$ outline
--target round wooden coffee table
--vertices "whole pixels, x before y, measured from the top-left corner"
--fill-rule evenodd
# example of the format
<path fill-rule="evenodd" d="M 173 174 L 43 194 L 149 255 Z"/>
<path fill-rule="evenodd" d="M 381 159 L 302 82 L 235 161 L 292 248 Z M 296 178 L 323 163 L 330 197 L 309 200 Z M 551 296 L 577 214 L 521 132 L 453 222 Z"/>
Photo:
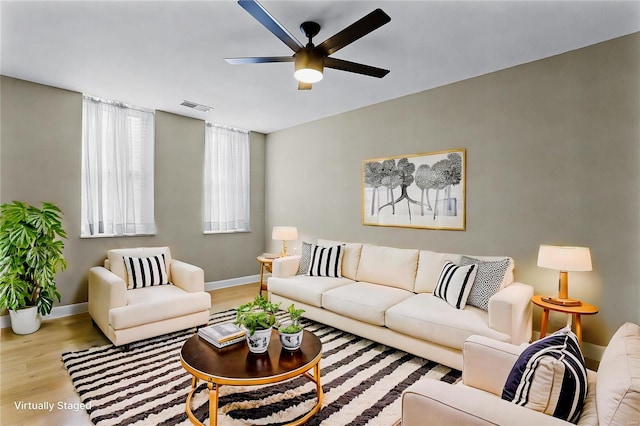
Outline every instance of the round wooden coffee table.
<path fill-rule="evenodd" d="M 209 390 L 209 413 L 210 425 L 217 425 L 218 403 L 218 390 L 221 385 L 258 385 L 280 382 L 298 376 L 303 376 L 316 383 L 317 403 L 308 414 L 290 424 L 295 425 L 303 424 L 321 408 L 323 397 L 320 376 L 320 362 L 322 355 L 322 344 L 317 336 L 305 330 L 302 344 L 299 350 L 291 352 L 282 349 L 277 331 L 273 330 L 267 353 L 261 354 L 251 354 L 245 341 L 219 349 L 206 342 L 196 334 L 187 340 L 181 350 L 180 356 L 182 365 L 192 376 L 192 387 L 188 395 L 185 410 L 188 417 L 193 424 L 202 424 L 193 414 L 191 408 L 191 400 L 199 380 L 205 380 Z M 313 368 L 313 374 L 308 373 Z"/>

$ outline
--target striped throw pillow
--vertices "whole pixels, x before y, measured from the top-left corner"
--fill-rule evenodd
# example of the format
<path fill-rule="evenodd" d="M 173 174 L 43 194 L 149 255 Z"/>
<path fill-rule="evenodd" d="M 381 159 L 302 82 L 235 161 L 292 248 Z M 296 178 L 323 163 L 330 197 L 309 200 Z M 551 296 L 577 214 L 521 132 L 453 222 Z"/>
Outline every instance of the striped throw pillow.
<path fill-rule="evenodd" d="M 332 277 L 337 278 L 342 277 L 341 271 L 342 263 L 342 259 L 344 251 L 344 245 L 340 245 L 329 247 L 324 247 L 316 245 L 312 245 L 311 250 L 311 256 L 309 268 L 306 275 L 311 276 Z"/>
<path fill-rule="evenodd" d="M 437 283 L 433 295 L 444 300 L 449 304 L 457 309 L 463 309 L 465 305 L 475 279 L 477 271 L 477 264 L 473 264 L 464 266 L 458 266 L 450 261 L 446 261 L 443 266 Z"/>
<path fill-rule="evenodd" d="M 169 284 L 168 275 L 166 269 L 165 258 L 164 254 L 154 256 L 141 258 L 123 256 L 128 276 L 128 289 L 133 289 L 151 286 Z"/>
<path fill-rule="evenodd" d="M 508 377 L 502 393 L 502 398 L 515 404 L 537 411 L 574 423 L 578 421 L 587 391 L 587 373 L 583 357 L 576 336 L 571 331 L 569 326 L 532 344 L 522 352 L 512 369 Z"/>

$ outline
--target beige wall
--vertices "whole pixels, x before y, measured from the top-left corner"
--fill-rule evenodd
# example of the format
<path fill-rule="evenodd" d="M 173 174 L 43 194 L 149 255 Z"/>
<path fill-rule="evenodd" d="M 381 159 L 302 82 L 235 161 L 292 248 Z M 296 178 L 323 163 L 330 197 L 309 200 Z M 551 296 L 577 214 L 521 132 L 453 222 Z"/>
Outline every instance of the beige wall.
<path fill-rule="evenodd" d="M 140 237 L 80 239 L 80 226 L 82 94 L 2 76 L 0 82 L 1 104 L 0 199 L 2 203 L 19 200 L 35 204 L 45 201 L 55 202 L 65 213 L 64 224 L 69 238 L 65 242 L 65 255 L 69 264 L 68 269 L 58 275 L 58 286 L 62 296 L 61 306 L 87 301 L 86 275 L 89 268 L 102 262 L 109 248 L 161 245 L 170 245 L 173 257 L 201 266 L 205 271 L 205 281 L 213 281 L 255 275 L 258 271 L 255 256 L 261 253 L 264 245 L 264 217 L 265 135 L 251 132 L 251 233 L 208 235 L 202 233 L 202 173 L 204 146 L 204 121 L 156 111 L 155 217 L 158 230 L 156 236 Z"/>
<path fill-rule="evenodd" d="M 516 260 L 516 279 L 534 286 L 537 294 L 557 294 L 557 272 L 536 267 L 537 250 L 540 244 L 584 245 L 591 248 L 594 272 L 569 274 L 570 295 L 600 306 L 600 314 L 583 318 L 584 341 L 605 345 L 614 330 L 625 321 L 640 323 L 640 184 L 640 81 L 640 33 L 597 45 L 288 129 L 267 135 L 267 167 L 266 240 L 270 250 L 278 250 L 277 243 L 269 240 L 269 231 L 273 225 L 297 225 L 303 239 L 325 238 L 483 255 L 510 255 Z M 465 232 L 362 226 L 361 221 L 361 160 L 442 150 L 467 148 L 467 228 Z M 560 327 L 566 316 L 552 313 L 550 327 Z M 540 310 L 535 309 L 533 329 L 539 329 Z"/>

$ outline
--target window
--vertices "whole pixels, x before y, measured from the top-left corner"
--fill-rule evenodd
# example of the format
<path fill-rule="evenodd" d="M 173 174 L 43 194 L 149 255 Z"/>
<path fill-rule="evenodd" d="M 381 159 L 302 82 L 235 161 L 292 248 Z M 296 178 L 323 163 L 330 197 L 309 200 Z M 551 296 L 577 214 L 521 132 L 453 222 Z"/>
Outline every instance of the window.
<path fill-rule="evenodd" d="M 84 95 L 83 101 L 82 175 L 81 228 L 81 237 L 144 235 L 155 234 L 154 205 L 154 112 L 119 103 L 102 100 Z"/>
<path fill-rule="evenodd" d="M 250 162 L 249 133 L 245 131 L 206 123 L 205 130 L 204 200 L 203 220 L 205 233 L 240 232 L 246 232 L 250 230 Z"/>

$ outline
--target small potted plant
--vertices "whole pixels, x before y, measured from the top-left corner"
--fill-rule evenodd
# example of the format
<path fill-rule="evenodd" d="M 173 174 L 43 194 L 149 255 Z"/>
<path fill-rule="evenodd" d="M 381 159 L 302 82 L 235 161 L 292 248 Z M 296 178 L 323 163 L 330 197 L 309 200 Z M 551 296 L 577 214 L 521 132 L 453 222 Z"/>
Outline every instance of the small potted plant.
<path fill-rule="evenodd" d="M 276 321 L 275 314 L 279 308 L 279 304 L 274 304 L 268 301 L 261 296 L 257 296 L 253 301 L 243 304 L 236 309 L 236 317 L 235 324 L 243 327 L 247 332 L 246 337 L 249 350 L 253 353 L 263 353 L 267 351 L 269 345 L 271 334 L 271 330 Z"/>
<path fill-rule="evenodd" d="M 299 349 L 301 345 L 303 337 L 303 328 L 300 324 L 300 320 L 302 315 L 305 311 L 301 309 L 296 309 L 293 303 L 287 309 L 287 313 L 289 314 L 290 322 L 280 327 L 279 330 L 280 341 L 284 349 L 292 351 Z"/>
<path fill-rule="evenodd" d="M 55 276 L 58 271 L 65 269 L 67 265 L 63 255 L 64 242 L 60 240 L 67 237 L 62 225 L 62 211 L 52 203 L 42 203 L 42 209 L 17 201 L 0 206 L 0 305 L 9 309 L 13 331 L 17 334 L 31 334 L 40 328 L 40 316 L 50 314 L 55 300 L 60 301 L 61 296 L 56 287 Z"/>

